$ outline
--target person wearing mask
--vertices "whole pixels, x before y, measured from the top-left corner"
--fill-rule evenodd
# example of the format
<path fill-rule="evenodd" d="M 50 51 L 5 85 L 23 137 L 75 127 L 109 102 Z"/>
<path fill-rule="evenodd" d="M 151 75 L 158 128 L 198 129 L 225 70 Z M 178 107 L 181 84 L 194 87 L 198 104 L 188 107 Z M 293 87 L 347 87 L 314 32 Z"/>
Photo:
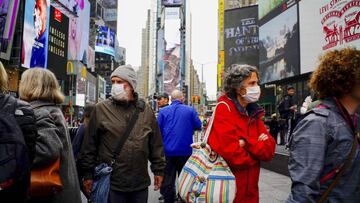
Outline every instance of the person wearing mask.
<path fill-rule="evenodd" d="M 284 136 L 284 139 L 286 143 L 281 143 L 282 145 L 284 144 L 288 145 L 288 142 L 293 130 L 293 128 L 295 124 L 295 115 L 297 110 L 297 106 L 295 103 L 294 98 L 293 98 L 296 92 L 295 88 L 293 86 L 289 86 L 287 89 L 287 95 L 286 95 L 278 106 L 278 110 L 280 115 L 280 118 L 284 120 L 285 122 L 286 123 L 282 124 L 283 132 L 282 136 Z"/>
<path fill-rule="evenodd" d="M 356 135 L 356 122 L 357 118 L 356 111 L 360 104 L 360 51 L 355 49 L 345 48 L 347 49 L 331 51 L 322 56 L 318 67 L 312 75 L 309 84 L 310 88 L 317 94 L 320 100 L 320 104 L 308 112 L 295 128 L 290 145 L 289 170 L 292 182 L 291 193 L 286 203 L 321 202 L 337 202 L 356 203 L 360 202 L 360 154 L 358 141 L 359 134 Z"/>
<path fill-rule="evenodd" d="M 220 103 L 214 113 L 215 117 L 208 143 L 214 151 L 224 158 L 235 176 L 237 189 L 236 195 L 234 203 L 255 203 L 259 202 L 259 193 L 258 186 L 261 161 L 271 161 L 275 153 L 275 141 L 266 128 L 262 120 L 265 111 L 256 103 L 259 100 L 261 92 L 259 85 L 259 78 L 258 71 L 255 67 L 247 65 L 240 65 L 234 64 L 229 69 L 224 80 L 224 88 L 225 94 L 218 99 Z"/>
<path fill-rule="evenodd" d="M 163 195 L 165 203 L 174 203 L 177 194 L 175 191 L 176 175 L 179 175 L 185 164 L 192 153 L 192 149 L 190 145 L 193 143 L 193 135 L 195 130 L 201 130 L 202 123 L 201 122 L 196 111 L 192 108 L 183 104 L 185 99 L 183 93 L 178 90 L 174 90 L 171 95 L 172 101 L 171 105 L 169 107 L 161 109 L 158 116 L 158 122 L 163 138 L 166 160 L 165 175 L 164 182 L 161 188 L 161 194 Z"/>
<path fill-rule="evenodd" d="M 8 113 L 12 114 L 12 118 L 15 118 L 16 123 L 9 123 L 10 127 L 14 129 L 18 127 L 21 131 L 23 140 L 25 141 L 26 146 L 21 157 L 23 163 L 18 163 L 23 167 L 19 167 L 21 170 L 12 177 L 6 177 L 6 170 L 12 170 L 12 168 L 8 168 L 10 162 L 3 162 L 8 158 L 9 154 L 4 151 L 8 147 L 1 143 L 0 146 L 0 160 L 2 160 L 0 166 L 2 175 L 0 175 L 1 179 L 0 186 L 1 184 L 0 197 L 1 200 L 7 200 L 11 199 L 12 202 L 25 202 L 30 183 L 30 171 L 35 155 L 35 145 L 37 133 L 35 121 L 35 116 L 32 108 L 27 102 L 19 100 L 8 94 L 7 95 L 8 87 L 8 76 L 2 63 L 0 61 L 0 111 L 2 118 L 7 120 L 10 122 L 10 116 L 3 113 Z M 10 185 L 5 183 L 9 180 L 6 178 L 13 178 L 17 180 L 12 182 Z M 1 127 L 0 130 L 0 135 L 1 139 L 6 130 Z M 20 154 L 20 151 L 16 152 Z M 8 171 L 12 173 L 14 171 Z M 13 112 L 8 112 L 10 110 Z"/>
<path fill-rule="evenodd" d="M 63 187 L 62 191 L 55 193 L 43 198 L 31 198 L 30 202 L 40 202 L 53 203 L 72 202 L 77 203 L 81 202 L 79 183 L 70 139 L 66 123 L 62 112 L 58 105 L 62 104 L 64 100 L 64 96 L 60 91 L 58 82 L 54 74 L 49 70 L 41 68 L 33 68 L 27 70 L 23 73 L 19 87 L 19 94 L 21 99 L 29 102 L 34 110 L 38 134 L 36 138 L 36 146 L 34 164 L 32 169 L 41 168 L 49 165 L 60 159 L 60 179 Z"/>
<path fill-rule="evenodd" d="M 154 174 L 154 184 L 155 190 L 159 190 L 164 176 L 165 160 L 161 135 L 156 118 L 150 106 L 138 98 L 138 94 L 135 92 L 137 83 L 136 74 L 131 65 L 119 66 L 111 75 L 112 87 L 112 96 L 104 101 L 97 104 L 90 118 L 89 124 L 85 130 L 85 137 L 78 161 L 79 170 L 84 173 L 84 178 L 83 185 L 87 195 L 90 195 L 93 182 L 94 170 L 97 164 L 105 162 L 110 164 L 113 158 L 113 153 L 121 137 L 129 124 L 131 117 L 137 109 L 141 110 L 138 118 L 128 138 L 123 146 L 112 167 L 113 169 L 111 175 L 109 201 L 111 203 L 143 203 L 147 202 L 148 196 L 148 187 L 151 183 L 148 172 L 148 160 L 151 164 L 151 169 Z"/>
<path fill-rule="evenodd" d="M 169 95 L 165 93 L 162 94 L 157 97 L 158 107 L 159 109 L 169 106 Z"/>

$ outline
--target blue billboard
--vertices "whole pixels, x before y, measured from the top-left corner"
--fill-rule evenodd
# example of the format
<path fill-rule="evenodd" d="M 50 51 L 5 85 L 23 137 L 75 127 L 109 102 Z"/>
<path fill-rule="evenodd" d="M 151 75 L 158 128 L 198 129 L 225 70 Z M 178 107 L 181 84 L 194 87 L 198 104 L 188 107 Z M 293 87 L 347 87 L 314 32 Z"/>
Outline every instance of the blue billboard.
<path fill-rule="evenodd" d="M 98 32 L 96 37 L 96 41 L 95 52 L 107 54 L 113 56 L 115 56 L 115 42 L 116 36 L 115 31 L 106 26 L 98 26 Z"/>

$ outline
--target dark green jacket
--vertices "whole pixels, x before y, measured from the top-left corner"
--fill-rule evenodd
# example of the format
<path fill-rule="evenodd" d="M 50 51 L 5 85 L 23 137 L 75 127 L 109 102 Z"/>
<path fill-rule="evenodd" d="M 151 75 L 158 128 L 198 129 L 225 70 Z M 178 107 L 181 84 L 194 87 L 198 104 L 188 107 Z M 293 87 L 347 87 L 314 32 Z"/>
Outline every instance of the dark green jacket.
<path fill-rule="evenodd" d="M 151 161 L 151 169 L 154 174 L 163 176 L 165 165 L 165 161 L 161 134 L 154 114 L 150 106 L 146 105 L 144 111 L 141 112 L 134 128 L 124 146 L 113 167 L 113 171 L 111 177 L 111 189 L 116 191 L 127 192 L 137 191 L 147 188 L 151 183 L 148 171 L 148 161 Z M 97 104 L 90 118 L 89 124 L 85 131 L 85 136 L 78 162 L 80 170 L 83 172 L 83 177 L 86 179 L 92 178 L 94 169 L 98 164 L 103 162 L 110 163 L 112 158 L 112 152 L 114 151 L 119 139 L 123 134 L 135 110 L 135 102 L 128 104 L 115 102 L 111 98 Z"/>

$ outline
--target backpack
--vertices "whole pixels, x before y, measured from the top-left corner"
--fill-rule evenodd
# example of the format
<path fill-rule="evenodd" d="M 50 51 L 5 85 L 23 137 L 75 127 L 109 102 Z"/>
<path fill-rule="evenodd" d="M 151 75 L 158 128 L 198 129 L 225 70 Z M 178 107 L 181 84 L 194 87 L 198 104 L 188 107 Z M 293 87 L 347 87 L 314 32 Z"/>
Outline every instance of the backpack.
<path fill-rule="evenodd" d="M 9 96 L 5 96 L 3 104 L 0 107 L 0 174 L 0 191 L 9 188 L 15 184 L 21 182 L 24 184 L 28 184 L 30 176 L 30 168 L 27 149 L 22 131 L 15 118 L 15 113 L 17 105 L 17 100 L 13 97 Z"/>

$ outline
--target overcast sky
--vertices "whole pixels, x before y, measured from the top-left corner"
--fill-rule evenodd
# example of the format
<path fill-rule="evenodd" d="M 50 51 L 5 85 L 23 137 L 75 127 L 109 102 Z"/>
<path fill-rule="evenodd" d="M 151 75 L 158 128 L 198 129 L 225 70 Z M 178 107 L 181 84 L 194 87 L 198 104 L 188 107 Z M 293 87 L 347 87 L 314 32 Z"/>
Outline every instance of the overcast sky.
<path fill-rule="evenodd" d="M 208 95 L 212 97 L 216 95 L 217 60 L 217 6 L 218 8 L 217 0 L 187 0 L 190 4 L 192 16 L 192 57 L 194 61 L 195 68 L 197 69 L 201 79 L 201 64 L 204 64 L 204 79 L 207 84 Z M 139 1 L 129 0 L 118 0 L 118 37 L 120 46 L 125 47 L 127 51 L 127 55 L 126 59 L 127 63 L 136 66 L 141 66 L 141 30 L 144 28 L 147 16 L 147 11 L 150 7 L 150 0 L 143 0 Z"/>

